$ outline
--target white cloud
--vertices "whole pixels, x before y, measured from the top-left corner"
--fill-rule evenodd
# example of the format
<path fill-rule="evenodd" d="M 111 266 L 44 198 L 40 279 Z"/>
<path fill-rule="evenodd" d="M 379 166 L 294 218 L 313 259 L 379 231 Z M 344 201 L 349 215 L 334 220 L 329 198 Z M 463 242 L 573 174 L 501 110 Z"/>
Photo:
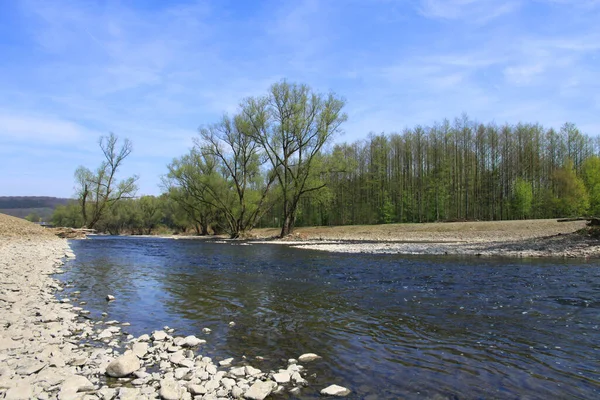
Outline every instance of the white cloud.
<path fill-rule="evenodd" d="M 79 124 L 59 117 L 31 115 L 19 115 L 0 110 L 0 139 L 21 142 L 66 143 L 76 142 L 87 136 L 95 133 Z"/>
<path fill-rule="evenodd" d="M 419 10 L 422 15 L 428 18 L 451 20 L 462 20 L 482 24 L 515 11 L 520 5 L 520 1 L 514 0 L 422 0 L 420 4 Z"/>

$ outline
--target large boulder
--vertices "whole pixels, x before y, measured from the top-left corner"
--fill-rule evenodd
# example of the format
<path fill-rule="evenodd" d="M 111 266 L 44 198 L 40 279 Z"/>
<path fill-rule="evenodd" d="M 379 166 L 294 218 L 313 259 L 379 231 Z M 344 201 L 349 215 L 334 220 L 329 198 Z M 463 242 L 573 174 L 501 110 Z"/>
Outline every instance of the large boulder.
<path fill-rule="evenodd" d="M 133 352 L 129 352 L 124 355 L 112 361 L 106 368 L 106 374 L 112 377 L 125 377 L 131 374 L 137 370 L 141 368 L 140 362 L 137 356 Z"/>

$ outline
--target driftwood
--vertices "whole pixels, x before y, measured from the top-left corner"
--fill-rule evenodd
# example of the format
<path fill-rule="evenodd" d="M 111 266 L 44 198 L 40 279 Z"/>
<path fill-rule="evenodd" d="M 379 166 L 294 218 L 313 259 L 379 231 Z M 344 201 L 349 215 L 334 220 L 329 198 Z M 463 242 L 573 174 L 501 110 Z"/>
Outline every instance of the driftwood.
<path fill-rule="evenodd" d="M 564 222 L 583 221 L 588 221 L 587 225 L 590 226 L 600 226 L 600 218 L 594 217 L 577 217 L 573 218 L 570 218 L 558 219 L 557 222 Z"/>
<path fill-rule="evenodd" d="M 80 229 L 73 228 L 69 228 L 62 227 L 58 228 L 47 228 L 52 230 L 57 236 L 61 238 L 74 239 L 85 239 L 87 236 L 87 234 L 93 233 L 96 231 L 94 229 L 78 228 Z"/>

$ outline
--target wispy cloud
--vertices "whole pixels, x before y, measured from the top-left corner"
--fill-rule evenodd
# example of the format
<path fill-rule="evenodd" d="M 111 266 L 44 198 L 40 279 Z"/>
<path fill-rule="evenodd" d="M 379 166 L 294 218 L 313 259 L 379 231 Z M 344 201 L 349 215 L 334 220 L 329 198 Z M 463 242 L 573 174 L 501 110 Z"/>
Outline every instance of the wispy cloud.
<path fill-rule="evenodd" d="M 427 18 L 450 20 L 461 20 L 478 24 L 485 23 L 494 19 L 511 13 L 519 8 L 521 2 L 517 0 L 422 0 L 419 9 L 420 13 Z"/>
<path fill-rule="evenodd" d="M 0 110 L 0 139 L 6 142 L 10 141 L 30 143 L 50 143 L 61 144 L 77 142 L 90 133 L 90 129 L 71 121 L 65 120 L 59 117 L 32 115 L 19 115 L 4 113 Z"/>
<path fill-rule="evenodd" d="M 72 194 L 72 170 L 83 162 L 95 166 L 99 161 L 97 137 L 113 132 L 134 142 L 134 150 L 122 173 L 142 174 L 142 193 L 157 193 L 159 179 L 169 161 L 187 150 L 199 126 L 216 121 L 224 112 L 233 113 L 244 97 L 264 94 L 271 84 L 283 78 L 306 83 L 321 91 L 333 90 L 347 99 L 349 119 L 342 140 L 356 140 L 370 132 L 395 131 L 467 112 L 471 117 L 503 123 L 534 119 L 548 125 L 570 120 L 588 129 L 597 129 L 600 53 L 599 1 L 526 0 L 350 0 L 343 5 L 323 0 L 236 2 L 206 1 L 162 2 L 88 2 L 25 0 L 4 4 L 0 20 L 0 53 L 0 133 L 0 174 L 8 176 L 16 167 L 51 183 L 44 193 Z M 18 178 L 3 184 L 4 194 L 19 194 Z M 52 154 L 42 165 L 40 154 Z"/>

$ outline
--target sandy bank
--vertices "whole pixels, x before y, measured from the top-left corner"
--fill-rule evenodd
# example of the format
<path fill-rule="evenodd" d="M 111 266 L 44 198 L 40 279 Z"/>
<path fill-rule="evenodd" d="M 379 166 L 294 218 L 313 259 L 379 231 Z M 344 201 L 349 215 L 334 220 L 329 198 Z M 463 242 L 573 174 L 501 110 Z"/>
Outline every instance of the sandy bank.
<path fill-rule="evenodd" d="M 297 394 L 308 382 L 303 378 L 308 372 L 295 360 L 290 360 L 287 366 L 277 371 L 262 371 L 249 365 L 247 361 L 230 359 L 216 362 L 200 354 L 201 347 L 206 341 L 193 336 L 182 337 L 173 335 L 174 330 L 168 328 L 135 338 L 126 333 L 127 323 L 111 320 L 92 321 L 86 318 L 85 302 L 77 302 L 77 291 L 72 292 L 71 300 L 63 296 L 63 284 L 53 278 L 64 266 L 64 257 L 74 257 L 66 240 L 58 238 L 33 224 L 0 214 L 0 398 L 8 400 L 27 399 L 81 399 L 88 400 L 111 399 L 229 399 L 234 398 L 263 399 L 273 392 L 288 390 Z M 312 361 L 301 356 L 300 361 Z"/>
<path fill-rule="evenodd" d="M 559 222 L 554 219 L 541 220 L 465 222 L 409 224 L 398 224 L 363 226 L 317 227 L 298 228 L 290 238 L 269 242 L 274 243 L 286 243 L 295 247 L 315 250 L 354 253 L 425 254 L 440 255 L 446 254 L 465 255 L 533 257 L 600 257 L 600 241 L 575 232 L 585 227 L 585 221 Z M 259 240 L 277 235 L 276 229 L 258 229 L 253 232 Z"/>

